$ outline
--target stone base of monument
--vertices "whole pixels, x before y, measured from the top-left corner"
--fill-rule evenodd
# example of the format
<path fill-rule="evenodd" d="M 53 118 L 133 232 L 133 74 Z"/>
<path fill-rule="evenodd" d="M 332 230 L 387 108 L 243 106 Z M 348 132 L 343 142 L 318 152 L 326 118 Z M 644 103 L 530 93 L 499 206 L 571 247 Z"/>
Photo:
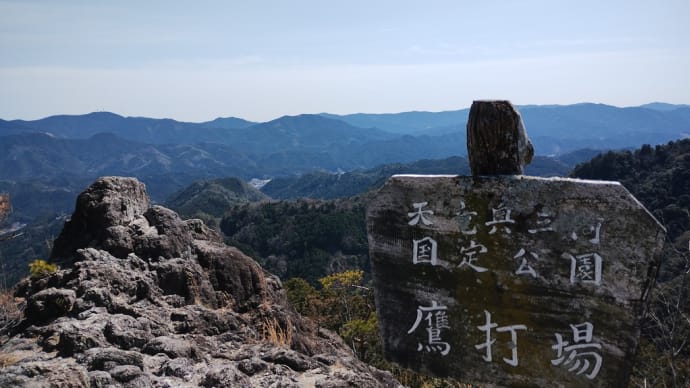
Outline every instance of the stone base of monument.
<path fill-rule="evenodd" d="M 611 387 L 626 386 L 638 343 L 641 316 L 658 268 L 664 229 L 620 183 L 510 176 L 422 176 L 400 175 L 391 178 L 372 201 L 367 213 L 370 252 L 380 326 L 386 358 L 403 366 L 432 375 L 453 377 L 461 381 L 509 386 L 560 387 Z"/>

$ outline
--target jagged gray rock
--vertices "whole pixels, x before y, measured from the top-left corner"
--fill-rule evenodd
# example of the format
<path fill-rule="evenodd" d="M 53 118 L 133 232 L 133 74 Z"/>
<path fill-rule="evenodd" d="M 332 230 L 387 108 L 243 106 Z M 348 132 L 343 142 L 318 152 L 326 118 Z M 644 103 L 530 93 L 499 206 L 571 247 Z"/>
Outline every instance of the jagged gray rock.
<path fill-rule="evenodd" d="M 221 237 L 198 220 L 182 220 L 176 213 L 159 206 L 150 206 L 144 185 L 132 178 L 106 177 L 100 179 L 79 196 L 74 214 L 56 241 L 52 258 L 66 268 L 40 279 L 26 279 L 18 285 L 16 295 L 26 298 L 25 319 L 10 333 L 0 333 L 0 386 L 33 387 L 37 386 L 118 387 L 343 386 L 388 387 L 399 385 L 389 373 L 380 371 L 356 360 L 340 338 L 297 314 L 288 306 L 281 282 L 237 249 L 223 245 Z M 271 340 L 270 332 L 282 334 L 283 341 Z"/>

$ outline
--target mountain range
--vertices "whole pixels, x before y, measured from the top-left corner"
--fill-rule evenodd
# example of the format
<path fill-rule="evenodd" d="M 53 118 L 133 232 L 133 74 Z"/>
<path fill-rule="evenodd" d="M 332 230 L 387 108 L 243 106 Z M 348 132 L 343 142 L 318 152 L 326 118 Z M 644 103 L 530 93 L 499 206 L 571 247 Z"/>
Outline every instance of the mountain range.
<path fill-rule="evenodd" d="M 544 155 L 558 154 L 582 148 L 613 149 L 636 147 L 642 144 L 661 144 L 671 140 L 690 136 L 690 105 L 676 105 L 656 102 L 635 107 L 621 108 L 603 104 L 584 103 L 569 105 L 530 105 L 517 107 L 521 114 L 537 154 Z M 409 112 L 394 114 L 356 114 L 339 116 L 326 114 L 328 117 L 340 119 L 352 125 L 363 127 L 375 127 L 399 134 L 435 136 L 459 132 L 464 133 L 469 109 L 440 112 Z"/>
<path fill-rule="evenodd" d="M 286 116 L 264 123 L 255 123 L 231 117 L 200 123 L 189 123 L 172 120 L 122 116 L 105 112 L 71 116 L 64 115 L 29 121 L 24 120 L 0 121 L 0 180 L 13 182 L 60 177 L 93 178 L 104 175 L 122 175 L 135 176 L 147 182 L 164 175 L 175 184 L 149 188 L 154 199 L 160 201 L 194 180 L 236 176 L 244 179 L 292 176 L 319 170 L 335 172 L 371 168 L 383 164 L 412 162 L 423 159 L 438 159 L 466 155 L 465 125 L 468 109 L 444 112 L 408 112 L 395 114 L 313 115 Z M 519 107 L 538 155 L 560 156 L 579 149 L 603 150 L 638 147 L 643 144 L 658 144 L 690 136 L 690 106 L 654 103 L 638 107 L 624 108 L 588 103 L 564 106 L 551 105 Z"/>
<path fill-rule="evenodd" d="M 274 199 L 296 199 L 300 198 L 327 199 L 345 198 L 361 194 L 379 187 L 391 176 L 395 174 L 445 174 L 470 175 L 469 161 L 464 157 L 454 156 L 449 158 L 429 160 L 425 159 L 409 163 L 399 163 L 387 164 L 368 169 L 360 169 L 346 172 L 334 173 L 323 171 L 316 171 L 296 176 L 279 177 L 271 180 L 261 188 L 262 192 Z M 594 150 L 583 150 L 575 154 L 565 154 L 558 158 L 552 157 L 538 156 L 525 168 L 525 174 L 529 175 L 546 177 L 567 175 L 576 164 L 590 159 L 601 152 Z"/>
<path fill-rule="evenodd" d="M 262 124 L 228 116 L 198 123 L 140 117 L 124 117 L 113 113 L 97 112 L 81 115 L 58 115 L 36 120 L 0 120 L 0 192 L 10 193 L 15 210 L 7 222 L 39 227 L 43 232 L 36 232 L 31 247 L 43 245 L 55 228 L 44 229 L 48 221 L 53 223 L 72 211 L 75 196 L 98 177 L 108 175 L 134 176 L 144 182 L 154 202 L 163 203 L 195 181 L 234 177 L 247 181 L 255 177 L 270 181 L 262 190 L 273 198 L 339 198 L 368 190 L 381 182 L 392 173 L 403 172 L 467 173 L 465 128 L 468 109 L 446 112 L 407 112 L 394 114 L 312 115 L 285 116 Z M 550 105 L 519 107 L 538 156 L 526 172 L 536 175 L 565 175 L 577 163 L 586 161 L 603 150 L 636 147 L 646 143 L 655 144 L 690 136 L 690 106 L 655 103 L 633 108 L 623 108 L 587 103 L 566 106 Z M 40 250 L 22 252 L 17 246 L 18 255 L 31 256 Z M 427 169 L 424 165 L 423 160 L 432 161 Z"/>
<path fill-rule="evenodd" d="M 387 141 L 406 135 L 415 137 L 426 136 L 434 139 L 437 146 L 448 140 L 442 136 L 450 134 L 460 134 L 457 140 L 463 139 L 469 109 L 439 112 L 408 112 L 389 114 L 363 114 L 337 115 L 331 114 L 286 116 L 263 123 L 257 123 L 233 117 L 220 118 L 210 121 L 198 123 L 183 122 L 170 119 L 158 119 L 139 117 L 124 117 L 110 112 L 96 112 L 83 115 L 59 115 L 37 120 L 0 120 L 0 136 L 31 132 L 46 132 L 60 138 L 85 139 L 99 133 L 110 132 L 124 139 L 149 144 L 192 144 L 210 142 L 245 147 L 251 153 L 263 153 L 295 149 L 304 150 L 316 145 L 322 151 L 325 144 L 343 145 Z M 556 154 L 582 148 L 612 149 L 638 146 L 645 143 L 658 144 L 690 135 L 690 105 L 676 105 L 656 102 L 635 107 L 622 108 L 601 104 L 585 103 L 569 105 L 536 105 L 518 106 L 539 155 Z M 456 150 L 456 154 L 465 155 L 464 147 Z M 434 153 L 430 158 L 440 157 Z"/>
<path fill-rule="evenodd" d="M 466 110 L 446 112 L 413 112 L 385 115 L 362 114 L 339 116 L 331 114 L 288 116 L 261 124 L 235 118 L 222 118 L 202 123 L 186 123 L 168 119 L 131 118 L 103 112 L 79 116 L 56 116 L 34 121 L 0 121 L 0 192 L 9 192 L 15 212 L 9 221 L 19 226 L 17 237 L 0 244 L 0 287 L 8 287 L 25 274 L 29 260 L 45 257 L 73 208 L 76 196 L 100 175 L 129 175 L 143 179 L 155 202 L 164 202 L 187 216 L 200 217 L 223 232 L 226 239 L 261 262 L 264 267 L 285 278 L 299 276 L 315 284 L 323 275 L 348 269 L 369 269 L 364 213 L 370 193 L 394 173 L 461 174 L 469 173 L 464 151 Z M 620 180 L 668 229 L 668 241 L 659 279 L 661 292 L 654 296 L 650 309 L 661 324 L 682 322 L 667 311 L 671 306 L 687 317 L 687 243 L 690 236 L 690 139 L 628 151 L 646 143 L 653 145 L 690 136 L 690 106 L 653 103 L 633 108 L 619 108 L 597 104 L 581 104 L 566 106 L 525 106 L 519 108 L 538 153 L 525 174 L 542 176 L 569 175 L 582 178 Z M 146 250 L 160 244 L 161 230 L 180 230 L 166 225 L 141 229 L 137 223 L 122 245 L 144 238 L 133 246 Z M 645 324 L 640 355 L 650 366 L 666 356 L 655 345 L 661 336 Z M 83 220 L 100 223 L 101 217 L 77 211 L 71 224 L 84 228 L 73 235 L 90 244 L 88 233 L 96 229 Z M 180 220 L 158 206 L 145 211 L 152 220 Z M 256 176 L 267 182 L 260 191 L 244 182 Z M 675 353 L 680 361 L 690 357 L 685 341 Z M 176 284 L 177 275 L 165 278 L 167 284 Z M 198 234 L 200 221 L 188 221 Z M 178 261 L 179 252 L 164 256 Z M 167 258 L 153 260 L 154 269 Z M 106 257 L 108 263 L 126 263 Z M 144 293 L 158 286 L 143 286 Z M 127 211 L 119 205 L 107 209 Z M 667 296 L 676 298 L 673 306 Z"/>

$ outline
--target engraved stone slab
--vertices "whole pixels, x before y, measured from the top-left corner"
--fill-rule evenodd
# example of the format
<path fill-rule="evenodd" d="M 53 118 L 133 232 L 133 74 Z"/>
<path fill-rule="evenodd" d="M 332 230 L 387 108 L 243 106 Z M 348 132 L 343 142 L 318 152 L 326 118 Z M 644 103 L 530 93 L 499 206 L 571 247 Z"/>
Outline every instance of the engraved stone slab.
<path fill-rule="evenodd" d="M 466 382 L 487 383 L 502 386 L 547 387 L 599 387 L 626 386 L 639 338 L 641 316 L 658 268 L 664 229 L 620 183 L 520 176 L 491 176 L 481 177 L 397 175 L 388 180 L 367 209 L 367 227 L 379 322 L 386 357 L 402 366 L 437 376 L 450 376 Z"/>

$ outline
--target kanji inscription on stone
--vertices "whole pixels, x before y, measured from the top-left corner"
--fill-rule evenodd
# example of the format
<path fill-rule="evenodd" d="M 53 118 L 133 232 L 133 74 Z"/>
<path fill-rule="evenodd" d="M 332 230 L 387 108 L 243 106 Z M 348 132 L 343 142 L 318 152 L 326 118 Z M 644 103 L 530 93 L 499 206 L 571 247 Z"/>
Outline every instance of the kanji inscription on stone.
<path fill-rule="evenodd" d="M 618 183 L 518 176 L 466 177 L 456 176 L 399 176 L 391 177 L 368 208 L 369 244 L 380 325 L 387 357 L 404 366 L 440 376 L 451 376 L 471 382 L 549 386 L 555 381 L 565 386 L 616 386 L 610 382 L 627 381 L 639 336 L 639 321 L 656 268 L 663 237 L 663 227 Z M 449 327 L 441 331 L 444 355 L 422 349 L 418 344 L 430 342 L 422 330 L 408 331 L 416 323 L 419 306 L 442 305 Z M 409 225 L 408 213 L 415 212 L 414 204 L 425 202 L 434 228 L 421 224 Z M 466 234 L 467 223 L 458 213 L 474 212 L 476 234 Z M 549 211 L 548 224 L 544 224 L 546 207 Z M 586 334 L 577 334 L 584 323 Z"/>
<path fill-rule="evenodd" d="M 665 230 L 653 217 L 620 183 L 559 178 L 540 178 L 517 175 L 439 176 L 397 175 L 390 178 L 367 207 L 367 227 L 377 309 L 385 356 L 402 366 L 435 376 L 452 377 L 464 382 L 492 384 L 496 386 L 554 387 L 619 387 L 627 384 L 638 342 L 647 297 L 656 277 Z"/>

